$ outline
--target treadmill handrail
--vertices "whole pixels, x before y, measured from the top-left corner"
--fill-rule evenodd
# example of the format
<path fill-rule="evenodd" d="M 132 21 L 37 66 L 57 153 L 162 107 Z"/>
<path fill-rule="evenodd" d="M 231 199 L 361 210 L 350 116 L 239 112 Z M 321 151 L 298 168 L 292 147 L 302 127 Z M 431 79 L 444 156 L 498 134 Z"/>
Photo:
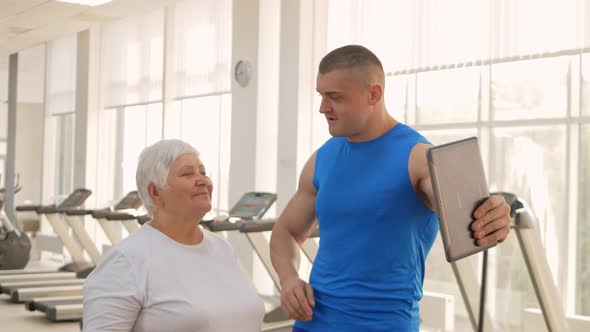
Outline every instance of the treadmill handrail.
<path fill-rule="evenodd" d="M 569 331 L 569 328 L 558 290 L 552 276 L 552 273 L 546 258 L 542 244 L 538 235 L 538 223 L 524 201 L 522 201 L 523 208 L 518 210 L 515 220 L 515 231 L 523 254 L 527 269 L 541 309 L 547 327 L 549 331 Z"/>
<path fill-rule="evenodd" d="M 273 228 L 275 224 L 277 219 L 266 219 L 268 220 L 248 221 L 242 222 L 240 226 L 240 232 L 245 233 L 256 232 L 260 232 L 271 231 Z"/>
<path fill-rule="evenodd" d="M 240 221 L 232 222 L 228 220 L 224 220 L 224 221 L 213 222 L 207 225 L 208 228 L 213 232 L 226 231 L 235 230 L 239 230 L 241 226 L 242 221 Z"/>

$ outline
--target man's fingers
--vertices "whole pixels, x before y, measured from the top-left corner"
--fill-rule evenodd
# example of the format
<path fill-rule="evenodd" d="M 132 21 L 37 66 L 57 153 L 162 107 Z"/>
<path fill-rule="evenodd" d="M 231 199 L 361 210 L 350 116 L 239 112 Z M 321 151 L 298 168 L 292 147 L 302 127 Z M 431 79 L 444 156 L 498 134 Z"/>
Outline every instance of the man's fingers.
<path fill-rule="evenodd" d="M 313 316 L 313 312 L 312 308 L 315 304 L 313 297 L 313 290 L 309 284 L 298 278 L 294 278 L 284 282 L 281 292 L 281 305 L 289 317 L 289 318 L 304 321 L 311 320 Z"/>
<path fill-rule="evenodd" d="M 505 202 L 505 200 L 502 196 L 496 195 L 494 195 L 485 200 L 474 212 L 474 216 L 477 220 L 478 219 L 482 217 L 489 211 Z"/>
<path fill-rule="evenodd" d="M 310 284 L 306 284 L 306 295 L 308 302 L 311 305 L 309 306 L 315 307 L 315 302 L 313 289 Z"/>
<path fill-rule="evenodd" d="M 298 287 L 294 289 L 294 294 L 299 304 L 299 307 L 304 311 L 305 315 L 311 317 L 312 313 L 312 310 L 307 300 L 306 294 L 306 290 L 305 286 L 301 287 Z"/>
<path fill-rule="evenodd" d="M 286 313 L 289 318 L 293 319 L 297 319 L 296 315 L 296 311 L 288 301 L 286 296 L 283 296 L 281 301 L 281 305 L 283 309 Z"/>
<path fill-rule="evenodd" d="M 291 301 L 290 296 L 284 296 L 281 302 L 283 308 L 287 314 L 290 319 L 299 320 L 303 320 L 304 316 L 305 315 L 301 314 L 293 304 L 293 301 Z"/>
<path fill-rule="evenodd" d="M 508 226 L 510 222 L 510 218 L 504 217 L 500 218 L 488 223 L 478 231 L 475 232 L 474 235 L 476 239 L 480 239 L 484 237 L 489 234 L 493 233 L 499 230 Z"/>
<path fill-rule="evenodd" d="M 295 290 L 290 290 L 288 295 L 287 300 L 296 313 L 297 317 L 298 320 L 302 320 L 306 315 L 305 311 L 301 306 L 298 299 L 297 300 L 297 295 L 295 294 Z"/>
<path fill-rule="evenodd" d="M 471 227 L 473 231 L 479 231 L 489 223 L 501 218 L 506 217 L 510 218 L 510 207 L 504 203 L 488 211 L 484 215 L 480 217 L 473 223 Z"/>
<path fill-rule="evenodd" d="M 505 227 L 498 230 L 481 239 L 477 241 L 478 246 L 483 246 L 496 242 L 502 242 L 507 236 L 509 232 L 509 228 Z"/>

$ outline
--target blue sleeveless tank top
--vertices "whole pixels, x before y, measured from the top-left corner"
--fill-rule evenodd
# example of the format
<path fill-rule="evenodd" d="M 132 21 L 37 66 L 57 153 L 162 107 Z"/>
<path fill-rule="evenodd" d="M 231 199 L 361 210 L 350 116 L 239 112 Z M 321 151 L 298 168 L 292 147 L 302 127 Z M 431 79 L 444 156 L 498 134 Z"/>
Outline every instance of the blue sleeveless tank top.
<path fill-rule="evenodd" d="M 313 311 L 313 320 L 308 322 L 297 321 L 294 326 L 311 332 L 332 331 L 346 332 L 373 331 L 419 331 L 419 313 L 418 302 L 421 298 L 426 257 L 432 246 L 439 228 L 438 216 L 425 206 L 413 189 L 408 170 L 408 162 L 411 150 L 419 142 L 429 142 L 413 129 L 400 123 L 383 135 L 369 142 L 353 143 L 342 137 L 332 137 L 317 151 L 313 183 L 317 191 L 316 209 L 320 230 L 320 246 L 311 272 L 310 283 L 314 290 L 316 306 Z"/>

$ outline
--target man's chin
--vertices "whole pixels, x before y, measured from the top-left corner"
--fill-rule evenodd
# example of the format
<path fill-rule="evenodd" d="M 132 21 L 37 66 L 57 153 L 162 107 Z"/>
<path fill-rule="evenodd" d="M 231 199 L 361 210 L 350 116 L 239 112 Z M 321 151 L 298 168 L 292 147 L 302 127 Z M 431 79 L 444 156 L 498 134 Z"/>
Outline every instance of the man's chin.
<path fill-rule="evenodd" d="M 338 130 L 335 128 L 330 127 L 329 130 L 330 135 L 334 137 L 341 137 L 343 136 L 342 132 Z"/>

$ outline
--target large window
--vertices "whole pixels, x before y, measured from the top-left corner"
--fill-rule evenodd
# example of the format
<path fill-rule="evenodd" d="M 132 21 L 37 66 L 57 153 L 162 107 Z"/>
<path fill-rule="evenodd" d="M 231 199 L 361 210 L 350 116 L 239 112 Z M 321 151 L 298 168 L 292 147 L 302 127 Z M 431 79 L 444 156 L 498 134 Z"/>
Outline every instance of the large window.
<path fill-rule="evenodd" d="M 135 177 L 137 166 L 137 162 L 139 155 L 143 149 L 161 139 L 162 135 L 162 103 L 126 107 L 120 110 L 120 114 L 119 119 L 123 122 L 118 126 L 121 128 L 119 145 L 122 149 L 121 167 L 120 172 L 121 177 L 119 194 L 125 195 L 129 191 L 136 190 L 137 187 Z"/>
<path fill-rule="evenodd" d="M 474 136 L 478 136 L 478 132 L 475 128 L 468 129 L 461 129 L 439 130 L 424 130 L 420 132 L 426 138 L 434 145 L 439 145 L 447 143 Z"/>
<path fill-rule="evenodd" d="M 226 211 L 228 207 L 227 197 L 229 176 L 231 125 L 231 97 L 228 93 L 224 95 L 186 99 L 176 102 L 176 117 L 179 121 L 178 137 L 194 146 L 200 152 L 200 157 L 213 183 L 213 214 Z"/>
<path fill-rule="evenodd" d="M 188 0 L 176 4 L 174 14 L 174 43 L 176 50 L 173 63 L 174 71 L 174 107 L 168 111 L 167 137 L 176 137 L 188 142 L 200 152 L 200 157 L 214 186 L 212 214 L 228 211 L 229 172 L 231 135 L 231 94 L 230 90 L 231 42 L 231 24 L 232 2 L 228 0 L 214 0 L 196 1 Z M 201 45 L 206 45 L 205 50 Z"/>
<path fill-rule="evenodd" d="M 479 67 L 473 68 L 446 70 L 422 73 L 417 75 L 417 90 L 416 123 L 422 124 L 473 122 L 477 120 L 478 115 L 480 78 Z M 444 88 L 452 83 L 452 89 Z"/>
<path fill-rule="evenodd" d="M 565 195 L 566 179 L 566 129 L 564 124 L 554 126 L 539 126 L 508 128 L 497 128 L 493 130 L 492 172 L 490 174 L 491 185 L 498 190 L 508 188 L 527 201 L 534 211 L 539 222 L 541 238 L 545 246 L 550 264 L 557 271 L 559 264 L 556 249 L 558 237 L 564 230 L 565 210 L 567 202 L 562 199 Z"/>
<path fill-rule="evenodd" d="M 176 50 L 174 59 L 175 95 L 185 97 L 213 93 L 211 92 L 228 91 L 230 87 L 231 39 L 231 0 L 189 0 L 180 2 L 175 5 L 174 36 Z"/>
<path fill-rule="evenodd" d="M 75 117 L 74 113 L 66 113 L 55 116 L 56 126 L 56 140 L 55 144 L 56 148 L 55 153 L 56 162 L 55 167 L 55 191 L 54 196 L 57 201 L 61 201 L 73 191 L 74 144 L 75 124 Z"/>
<path fill-rule="evenodd" d="M 99 162 L 101 166 L 97 168 L 97 177 L 103 179 L 112 179 L 112 181 L 102 181 L 98 183 L 99 189 L 97 193 L 99 204 L 113 204 L 130 191 L 137 190 L 136 179 L 137 160 L 143 148 L 152 144 L 161 139 L 162 135 L 162 103 L 154 103 L 153 104 L 139 105 L 102 110 L 99 116 L 99 132 L 98 153 L 101 157 Z"/>
<path fill-rule="evenodd" d="M 137 159 L 142 149 L 162 138 L 163 99 L 164 22 L 164 10 L 160 9 L 137 16 L 131 17 L 104 25 L 101 35 L 102 40 L 101 55 L 101 73 L 104 109 L 100 112 L 98 132 L 99 138 L 98 149 L 100 166 L 97 170 L 99 178 L 112 179 L 111 183 L 107 181 L 97 183 L 96 193 L 99 205 L 115 202 L 128 192 L 136 189 L 135 173 L 137 168 Z"/>
<path fill-rule="evenodd" d="M 162 97 L 163 64 L 164 48 L 163 30 L 164 22 L 164 10 L 159 9 L 140 16 L 135 16 L 104 25 L 102 31 L 102 53 L 101 57 L 102 67 L 109 69 L 102 70 L 102 80 L 104 95 L 104 105 L 108 107 L 160 101 Z"/>
<path fill-rule="evenodd" d="M 588 38 L 584 39 L 588 19 L 587 4 L 582 0 L 545 1 L 541 3 L 535 0 L 506 1 L 484 0 L 480 1 L 464 0 L 447 1 L 443 3 L 436 1 L 343 0 L 315 1 L 316 11 L 326 13 L 317 22 L 315 31 L 325 32 L 325 42 L 323 46 L 328 50 L 347 44 L 353 43 L 366 45 L 380 55 L 386 71 L 473 62 L 490 58 L 509 57 L 583 47 L 588 46 Z M 582 9 L 586 9 L 586 15 L 581 15 Z"/>
<path fill-rule="evenodd" d="M 112 201 L 136 188 L 135 177 L 138 156 L 143 148 L 163 138 L 179 138 L 191 144 L 198 150 L 215 187 L 213 202 L 214 211 L 227 209 L 231 105 L 230 99 L 231 29 L 231 0 L 186 0 L 174 3 L 169 20 L 164 20 L 164 9 L 158 10 L 105 25 L 102 32 L 101 66 L 106 69 L 102 71 L 104 109 L 99 116 L 99 154 L 106 153 L 110 156 L 100 158 L 101 167 L 96 169 L 101 178 L 114 178 L 113 184 L 100 182 L 99 201 Z M 164 47 L 165 24 L 172 32 L 169 50 Z M 164 74 L 164 69 L 172 72 Z"/>
<path fill-rule="evenodd" d="M 117 194 L 123 191 L 121 181 L 116 174 L 122 174 L 121 169 L 122 159 L 122 151 L 120 143 L 120 118 L 121 111 L 115 108 L 101 110 L 98 115 L 97 134 L 99 138 L 97 146 L 98 164 L 96 168 L 96 178 L 101 180 L 96 183 L 97 187 L 95 189 L 93 195 L 95 195 L 99 206 L 110 205 L 116 204 L 116 200 L 119 196 Z"/>
<path fill-rule="evenodd" d="M 565 117 L 568 105 L 567 83 L 569 63 L 569 58 L 564 57 L 530 61 L 523 61 L 501 64 L 492 66 L 492 119 L 497 120 L 531 119 Z"/>
<path fill-rule="evenodd" d="M 407 92 L 409 81 L 407 76 L 387 76 L 385 82 L 385 90 L 384 97 L 388 113 L 392 115 L 397 120 L 401 122 L 406 122 L 407 102 Z"/>
<path fill-rule="evenodd" d="M 187 0 L 175 3 L 169 20 L 164 20 L 164 10 L 159 10 L 107 24 L 102 32 L 102 68 L 110 68 L 102 72 L 104 108 L 99 116 L 99 154 L 108 156 L 99 158 L 102 166 L 96 169 L 101 178 L 114 178 L 113 184 L 100 183 L 99 200 L 109 202 L 136 188 L 135 177 L 138 156 L 143 148 L 163 138 L 179 138 L 193 145 L 199 152 L 214 185 L 213 211 L 227 210 L 227 194 L 228 190 L 231 104 L 230 91 L 231 35 L 231 1 Z M 172 49 L 164 49 L 164 27 L 166 23 L 174 33 L 170 36 Z M 164 69 L 173 71 L 168 75 L 164 75 Z M 165 58 L 168 64 L 163 66 Z"/>
<path fill-rule="evenodd" d="M 74 165 L 75 119 L 76 65 L 77 42 L 75 33 L 47 43 L 47 50 L 45 86 L 45 112 L 46 116 L 45 127 L 44 181 L 43 190 L 45 199 L 54 202 L 60 202 L 72 192 L 74 185 Z"/>
<path fill-rule="evenodd" d="M 553 280 L 557 281 L 560 277 L 559 272 L 567 262 L 560 253 L 559 246 L 563 241 L 566 229 L 566 211 L 567 201 L 564 200 L 566 187 L 566 125 L 534 126 L 508 128 L 493 128 L 492 153 L 490 179 L 492 190 L 505 190 L 515 193 L 527 202 L 534 212 L 538 222 L 540 239 L 545 249 L 545 255 L 551 269 Z M 526 326 L 525 320 L 513 313 L 539 307 L 518 243 L 514 235 L 497 249 L 496 277 L 497 321 L 506 329 L 510 328 L 515 329 Z"/>

